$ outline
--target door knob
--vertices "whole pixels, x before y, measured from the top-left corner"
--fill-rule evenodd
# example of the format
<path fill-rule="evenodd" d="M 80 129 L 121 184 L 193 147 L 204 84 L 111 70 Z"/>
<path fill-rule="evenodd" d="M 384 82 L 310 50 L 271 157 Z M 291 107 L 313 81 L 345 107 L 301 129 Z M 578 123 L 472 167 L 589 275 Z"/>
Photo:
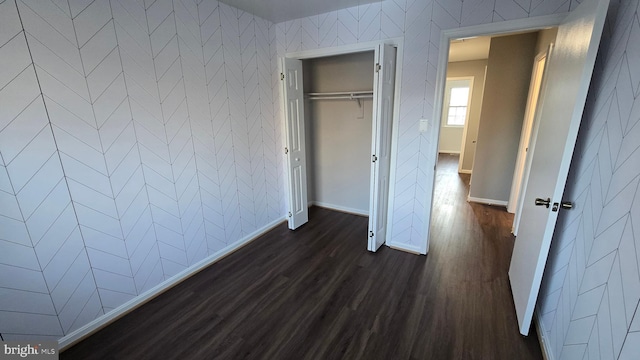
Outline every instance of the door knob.
<path fill-rule="evenodd" d="M 549 208 L 550 204 L 550 198 L 545 199 L 547 200 L 540 198 L 536 198 L 535 201 L 535 205 L 538 206 L 544 206 L 547 208 Z"/>
<path fill-rule="evenodd" d="M 573 208 L 573 204 L 570 202 L 565 202 L 567 201 L 559 203 L 558 202 L 554 202 L 553 204 L 552 211 L 555 212 L 557 212 L 559 208 L 559 207 L 565 210 L 569 210 Z"/>
<path fill-rule="evenodd" d="M 562 203 L 561 201 L 560 207 L 563 209 L 568 210 L 573 208 L 573 206 L 572 202 L 564 201 Z"/>

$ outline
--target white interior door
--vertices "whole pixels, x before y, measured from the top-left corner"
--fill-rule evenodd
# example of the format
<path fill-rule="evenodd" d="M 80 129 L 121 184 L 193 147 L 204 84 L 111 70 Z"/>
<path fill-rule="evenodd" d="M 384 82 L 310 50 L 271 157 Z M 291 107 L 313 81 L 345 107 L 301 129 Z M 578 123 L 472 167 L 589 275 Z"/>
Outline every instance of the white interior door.
<path fill-rule="evenodd" d="M 570 163 L 582 115 L 609 2 L 609 0 L 585 0 L 560 24 L 553 56 L 549 58 L 547 72 L 549 81 L 545 84 L 540 109 L 540 119 L 534 129 L 535 138 L 530 145 L 532 156 L 530 175 L 524 197 L 521 221 L 512 256 L 509 275 L 520 332 L 524 335 L 528 334 L 554 229 Z M 536 205 L 536 198 L 550 201 L 549 207 Z"/>
<path fill-rule="evenodd" d="M 288 224 L 290 229 L 295 229 L 308 222 L 306 163 L 303 84 L 302 60 L 283 58 L 281 77 L 283 88 L 284 105 L 286 136 L 285 152 L 289 185 L 289 215 Z"/>
<path fill-rule="evenodd" d="M 522 201 L 521 192 L 525 187 L 525 172 L 528 177 L 528 171 L 525 171 L 526 166 L 531 164 L 527 160 L 527 155 L 530 143 L 535 118 L 537 114 L 537 106 L 546 68 L 547 60 L 553 47 L 551 43 L 546 51 L 541 53 L 536 56 L 534 62 L 527 102 L 518 151 L 508 206 L 506 211 L 516 214 L 514 218 L 514 235 L 517 235 L 517 224 L 519 220 L 521 212 L 521 208 L 518 204 Z"/>
<path fill-rule="evenodd" d="M 372 148 L 372 161 L 370 183 L 370 205 L 368 250 L 375 252 L 386 240 L 390 162 L 392 121 L 393 115 L 393 105 L 395 85 L 396 57 L 396 49 L 390 45 L 383 44 L 377 48 L 375 54 L 377 71 L 374 81 Z"/>

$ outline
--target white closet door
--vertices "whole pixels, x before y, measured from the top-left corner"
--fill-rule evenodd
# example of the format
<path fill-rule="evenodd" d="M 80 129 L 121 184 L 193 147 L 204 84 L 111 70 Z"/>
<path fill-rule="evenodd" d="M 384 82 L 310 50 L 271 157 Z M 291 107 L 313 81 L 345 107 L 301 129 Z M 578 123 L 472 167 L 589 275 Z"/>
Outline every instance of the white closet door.
<path fill-rule="evenodd" d="M 286 149 L 285 148 L 289 187 L 289 215 L 288 224 L 290 229 L 295 229 L 308 222 L 307 177 L 304 112 L 302 60 L 284 58 L 282 62 L 283 86 L 283 92 L 285 103 Z"/>
<path fill-rule="evenodd" d="M 370 205 L 368 250 L 374 252 L 386 241 L 388 202 L 389 176 L 390 168 L 391 136 L 393 113 L 393 106 L 395 83 L 396 57 L 396 49 L 390 45 L 382 44 L 376 50 L 376 74 L 374 78 L 374 83 L 372 147 L 372 160 L 370 184 Z"/>

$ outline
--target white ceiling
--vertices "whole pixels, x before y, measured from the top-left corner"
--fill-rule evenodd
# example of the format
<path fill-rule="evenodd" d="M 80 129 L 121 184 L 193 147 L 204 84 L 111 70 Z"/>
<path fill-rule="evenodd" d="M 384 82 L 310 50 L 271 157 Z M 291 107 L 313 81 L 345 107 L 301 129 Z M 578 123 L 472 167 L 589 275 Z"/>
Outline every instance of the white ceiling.
<path fill-rule="evenodd" d="M 490 35 L 468 39 L 460 40 L 452 40 L 450 45 L 449 58 L 449 62 L 465 61 L 486 59 L 488 58 L 491 39 Z"/>
<path fill-rule="evenodd" d="M 336 10 L 347 8 L 361 4 L 373 3 L 383 1 L 381 0 L 219 0 L 222 2 L 276 23 L 324 13 Z"/>

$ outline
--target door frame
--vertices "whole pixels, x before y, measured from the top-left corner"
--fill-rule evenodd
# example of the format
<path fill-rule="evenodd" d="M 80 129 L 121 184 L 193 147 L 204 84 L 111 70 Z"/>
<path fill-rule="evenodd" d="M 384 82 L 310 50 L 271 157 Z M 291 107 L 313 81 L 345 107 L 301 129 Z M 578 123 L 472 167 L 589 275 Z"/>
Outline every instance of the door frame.
<path fill-rule="evenodd" d="M 542 30 L 546 28 L 558 26 L 568 13 L 563 13 L 543 16 L 512 20 L 494 23 L 444 30 L 442 30 L 440 38 L 439 53 L 436 77 L 436 82 L 433 114 L 432 119 L 439 121 L 442 117 L 444 94 L 446 82 L 446 75 L 448 63 L 450 41 L 454 39 L 481 36 L 505 34 L 514 32 Z M 430 228 L 432 219 L 433 203 L 435 187 L 435 178 L 436 174 L 434 169 L 431 192 L 427 192 L 424 202 L 431 205 L 425 207 L 423 218 L 425 219 L 423 227 L 423 233 L 427 234 L 425 241 L 421 246 L 424 254 L 428 253 L 431 235 Z M 431 148 L 428 153 L 432 155 L 432 158 L 437 160 L 439 143 L 440 131 L 441 127 L 439 125 L 432 135 Z"/>
<path fill-rule="evenodd" d="M 465 122 L 462 128 L 461 142 L 459 154 L 458 168 L 458 172 L 461 173 L 464 157 L 465 145 L 467 134 L 470 115 L 471 109 L 471 102 L 474 95 L 473 91 L 475 76 L 454 76 L 450 77 L 445 77 L 445 92 L 446 90 L 446 83 L 450 81 L 466 80 L 469 81 L 469 93 L 466 113 L 465 116 Z M 440 128 L 445 127 L 444 123 L 445 121 L 443 117 L 441 117 L 440 122 Z M 443 96 L 443 102 L 447 97 L 446 92 Z M 444 105 L 443 107 L 443 111 L 442 115 L 444 115 Z"/>
<path fill-rule="evenodd" d="M 470 84 L 468 102 L 467 109 L 461 142 L 460 153 L 458 165 L 458 173 L 466 173 L 471 174 L 471 170 L 463 170 L 462 167 L 465 157 L 466 146 L 468 131 L 469 122 L 471 113 L 471 103 L 475 95 L 473 89 L 475 85 L 475 76 L 465 76 L 464 79 L 470 79 Z"/>
<path fill-rule="evenodd" d="M 384 40 L 364 42 L 360 43 L 331 47 L 291 52 L 286 53 L 282 58 L 291 58 L 301 60 L 305 60 L 324 57 L 350 54 L 369 51 L 375 51 L 382 44 L 387 44 L 396 47 L 396 62 L 394 94 L 394 105 L 392 123 L 391 148 L 389 174 L 389 181 L 387 217 L 387 241 L 390 233 L 394 205 L 395 191 L 396 167 L 396 163 L 398 147 L 398 138 L 400 110 L 400 95 L 402 74 L 403 54 L 404 38 L 390 38 Z M 286 125 L 285 106 L 284 101 L 279 101 L 280 105 L 281 118 L 281 128 L 284 133 L 283 146 L 286 146 Z M 280 99 L 284 100 L 284 90 L 282 86 L 279 86 L 279 91 Z M 371 205 L 370 203 L 369 216 L 371 216 Z M 282 69 L 278 69 L 278 74 L 280 73 Z M 287 181 L 284 186 L 289 186 Z M 288 179 L 288 174 L 284 177 Z"/>

